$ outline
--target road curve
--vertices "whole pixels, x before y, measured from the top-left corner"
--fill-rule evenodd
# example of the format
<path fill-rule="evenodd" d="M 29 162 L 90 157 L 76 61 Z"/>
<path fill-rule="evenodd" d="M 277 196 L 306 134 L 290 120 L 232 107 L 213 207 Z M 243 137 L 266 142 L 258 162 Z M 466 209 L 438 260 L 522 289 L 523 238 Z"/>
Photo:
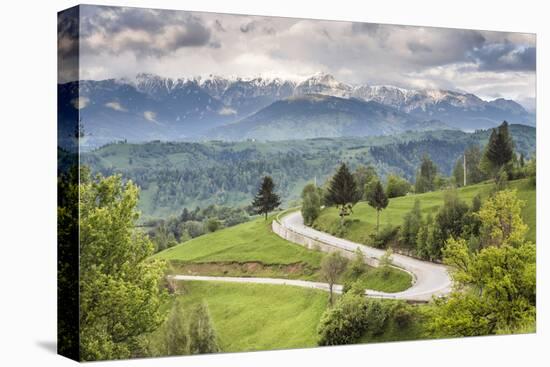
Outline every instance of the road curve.
<path fill-rule="evenodd" d="M 287 285 L 320 290 L 328 292 L 329 290 L 329 284 L 327 283 L 309 281 L 292 279 L 272 278 L 239 277 L 206 276 L 189 275 L 173 275 L 169 277 L 176 280 L 197 281 L 215 281 L 222 282 L 245 283 L 261 284 L 282 285 Z M 394 298 L 391 293 L 380 292 L 372 290 L 366 290 L 365 293 L 368 297 L 379 298 Z M 338 293 L 342 293 L 343 286 L 339 284 L 335 284 L 333 287 L 333 292 Z"/>
<path fill-rule="evenodd" d="M 407 256 L 399 254 L 393 254 L 393 264 L 398 267 L 412 274 L 414 278 L 414 284 L 408 289 L 404 291 L 395 293 L 389 293 L 370 291 L 367 290 L 367 295 L 374 297 L 392 298 L 418 302 L 425 302 L 431 300 L 433 296 L 438 297 L 448 294 L 452 288 L 452 283 L 446 267 L 442 265 L 420 260 Z M 359 247 L 364 255 L 368 258 L 377 260 L 384 254 L 384 250 L 374 248 L 336 237 L 324 232 L 319 231 L 304 225 L 302 216 L 300 211 L 296 211 L 282 216 L 279 220 L 280 225 L 285 229 L 293 233 L 293 236 L 285 236 L 285 239 L 299 244 L 303 244 L 295 240 L 295 235 L 302 236 L 307 239 L 315 241 L 326 245 L 320 248 L 325 251 L 338 250 L 352 253 Z"/>

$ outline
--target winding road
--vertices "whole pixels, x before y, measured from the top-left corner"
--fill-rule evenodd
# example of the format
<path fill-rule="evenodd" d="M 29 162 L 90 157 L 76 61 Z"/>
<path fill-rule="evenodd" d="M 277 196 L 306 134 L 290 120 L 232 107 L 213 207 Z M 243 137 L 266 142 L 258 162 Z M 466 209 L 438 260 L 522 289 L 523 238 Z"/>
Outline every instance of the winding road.
<path fill-rule="evenodd" d="M 407 300 L 413 302 L 426 302 L 435 297 L 443 296 L 449 293 L 453 287 L 446 266 L 420 260 L 396 253 L 392 257 L 394 266 L 410 273 L 413 277 L 413 285 L 405 291 L 393 293 L 381 292 L 367 289 L 364 294 L 369 297 Z M 370 264 L 376 264 L 379 258 L 383 255 L 384 251 L 330 235 L 304 225 L 300 210 L 285 215 L 273 221 L 273 229 L 275 233 L 289 241 L 308 247 L 313 243 L 320 244 L 319 248 L 324 251 L 341 251 L 347 253 L 348 257 L 353 255 L 356 249 L 360 248 L 366 258 L 366 262 Z M 178 280 L 201 281 L 216 281 L 225 282 L 286 285 L 329 291 L 329 287 L 327 283 L 298 280 L 271 278 L 200 276 L 188 275 L 175 275 L 171 278 Z M 342 293 L 342 285 L 334 285 L 333 290 L 337 293 Z"/>
<path fill-rule="evenodd" d="M 394 293 L 377 292 L 370 290 L 365 291 L 367 296 L 375 297 L 401 299 L 410 301 L 423 302 L 431 300 L 433 296 L 438 297 L 448 294 L 452 288 L 452 283 L 447 268 L 443 265 L 416 259 L 402 254 L 393 254 L 393 265 L 412 274 L 414 278 L 414 284 L 405 291 Z M 374 248 L 333 236 L 304 225 L 300 210 L 283 216 L 279 220 L 279 224 L 287 231 L 273 231 L 279 235 L 290 241 L 303 245 L 303 240 L 310 240 L 327 245 L 320 249 L 327 251 L 337 250 L 352 253 L 359 247 L 369 262 L 376 261 L 384 254 L 384 250 Z M 287 232 L 284 237 L 281 232 Z M 289 232 L 293 235 L 288 236 Z"/>

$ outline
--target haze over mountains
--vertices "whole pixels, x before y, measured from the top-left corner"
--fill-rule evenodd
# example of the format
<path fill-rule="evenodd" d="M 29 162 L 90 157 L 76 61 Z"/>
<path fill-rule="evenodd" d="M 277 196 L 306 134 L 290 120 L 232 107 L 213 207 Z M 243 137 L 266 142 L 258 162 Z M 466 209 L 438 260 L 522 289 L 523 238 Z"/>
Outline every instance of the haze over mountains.
<path fill-rule="evenodd" d="M 211 76 L 207 78 L 171 79 L 149 74 L 139 74 L 134 80 L 122 79 L 111 79 L 99 81 L 86 80 L 80 82 L 80 98 L 69 105 L 60 106 L 61 119 L 73 108 L 78 108 L 85 135 L 83 146 L 90 148 L 123 139 L 135 142 L 155 140 L 207 140 L 211 139 L 234 140 L 250 139 L 273 140 L 302 139 L 316 137 L 362 136 L 385 135 L 412 130 L 417 131 L 447 129 L 456 129 L 468 131 L 496 126 L 503 121 L 534 126 L 536 118 L 515 101 L 502 99 L 486 101 L 472 94 L 445 90 L 415 90 L 388 86 L 352 85 L 340 82 L 330 75 L 319 73 L 301 82 L 280 79 L 252 78 L 248 79 Z M 75 82 L 58 85 L 61 97 L 74 94 Z"/>

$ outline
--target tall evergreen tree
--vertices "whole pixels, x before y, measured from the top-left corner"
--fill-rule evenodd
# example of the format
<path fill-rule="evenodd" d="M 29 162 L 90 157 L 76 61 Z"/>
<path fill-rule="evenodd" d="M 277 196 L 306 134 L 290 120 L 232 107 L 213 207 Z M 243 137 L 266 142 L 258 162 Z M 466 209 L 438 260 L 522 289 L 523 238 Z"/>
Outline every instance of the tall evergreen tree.
<path fill-rule="evenodd" d="M 384 191 L 382 184 L 378 181 L 375 185 L 373 190 L 367 199 L 369 205 L 376 209 L 377 213 L 377 223 L 376 230 L 378 235 L 379 229 L 379 221 L 380 211 L 384 209 L 388 206 L 389 201 L 387 196 Z"/>
<path fill-rule="evenodd" d="M 325 198 L 326 205 L 334 205 L 340 209 L 339 215 L 341 219 L 341 226 L 343 223 L 344 217 L 350 215 L 352 212 L 352 208 L 360 199 L 362 195 L 361 191 L 358 190 L 356 181 L 345 163 L 342 163 L 337 172 L 333 177 L 328 188 L 327 194 Z"/>
<path fill-rule="evenodd" d="M 192 316 L 189 327 L 190 337 L 190 346 L 189 346 L 191 354 L 216 353 L 220 351 L 219 345 L 218 345 L 216 333 L 213 326 L 208 308 L 206 303 L 200 303 L 195 309 Z"/>
<path fill-rule="evenodd" d="M 502 168 L 511 161 L 514 155 L 514 145 L 508 129 L 508 124 L 505 120 L 499 127 L 492 130 L 488 143 L 485 149 L 483 160 L 483 166 L 485 171 L 494 175 L 498 173 L 501 168 Z"/>
<path fill-rule="evenodd" d="M 425 154 L 422 159 L 421 165 L 417 175 L 415 186 L 415 191 L 418 193 L 422 193 L 435 190 L 435 183 L 438 170 L 436 164 L 431 160 L 429 156 Z"/>
<path fill-rule="evenodd" d="M 261 214 L 265 215 L 265 220 L 267 220 L 268 213 L 272 211 L 278 207 L 281 203 L 280 198 L 274 191 L 275 186 L 273 181 L 270 176 L 265 176 L 255 197 L 252 203 L 252 205 L 255 210 L 257 214 Z"/>

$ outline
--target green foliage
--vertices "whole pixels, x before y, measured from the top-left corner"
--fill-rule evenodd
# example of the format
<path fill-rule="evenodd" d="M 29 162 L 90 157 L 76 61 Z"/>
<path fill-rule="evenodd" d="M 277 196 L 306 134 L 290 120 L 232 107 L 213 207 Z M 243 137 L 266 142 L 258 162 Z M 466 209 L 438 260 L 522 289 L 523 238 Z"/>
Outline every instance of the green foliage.
<path fill-rule="evenodd" d="M 414 202 L 418 199 L 421 203 L 421 211 L 425 222 L 426 215 L 431 214 L 433 218 L 442 206 L 446 191 L 441 190 L 428 193 L 409 195 L 392 199 L 386 209 L 381 212 L 380 219 L 381 232 L 384 225 L 402 226 L 404 218 L 414 206 Z M 376 230 L 376 211 L 365 202 L 360 202 L 354 206 L 354 219 L 345 223 L 345 230 L 342 234 L 343 237 L 352 241 L 369 245 Z M 527 238 L 532 241 L 536 241 L 536 193 L 533 187 L 529 184 L 528 179 L 509 181 L 509 188 L 517 190 L 519 198 L 526 204 L 522 211 L 522 217 L 529 227 Z M 462 201 L 470 203 L 478 194 L 483 201 L 491 195 L 494 185 L 490 183 L 482 183 L 456 189 L 456 193 Z M 337 233 L 340 227 L 338 213 L 335 208 L 325 208 L 312 226 L 315 228 L 333 234 Z M 465 226 L 470 222 L 466 215 L 465 220 Z M 394 247 L 400 245 L 396 243 Z"/>
<path fill-rule="evenodd" d="M 426 218 L 425 225 L 420 227 L 417 237 L 416 248 L 417 256 L 427 260 L 434 260 L 438 257 L 440 249 L 439 239 L 442 237 L 439 231 L 439 227 L 434 224 L 432 216 L 430 212 Z"/>
<path fill-rule="evenodd" d="M 393 260 L 393 250 L 389 247 L 381 257 L 380 256 L 379 262 L 379 266 L 385 278 L 389 277 Z"/>
<path fill-rule="evenodd" d="M 379 221 L 380 211 L 384 209 L 388 206 L 389 202 L 388 198 L 385 193 L 382 184 L 378 181 L 377 181 L 372 191 L 367 197 L 367 201 L 370 206 L 376 209 L 377 213 L 377 221 L 376 230 L 378 234 L 379 228 Z"/>
<path fill-rule="evenodd" d="M 423 224 L 422 220 L 422 216 L 420 204 L 420 200 L 416 199 L 414 202 L 414 205 L 410 212 L 405 215 L 403 219 L 403 223 L 400 229 L 400 243 L 404 246 L 410 248 L 415 248 L 417 243 L 417 237 L 421 227 Z"/>
<path fill-rule="evenodd" d="M 311 225 L 314 221 L 319 215 L 321 208 L 321 201 L 319 191 L 314 184 L 309 184 L 304 187 L 302 193 L 302 205 L 301 210 L 305 225 Z"/>
<path fill-rule="evenodd" d="M 352 207 L 361 199 L 361 193 L 357 188 L 356 181 L 350 172 L 346 164 L 342 163 L 336 173 L 332 178 L 329 185 L 325 199 L 325 203 L 328 205 L 333 205 L 340 208 L 339 215 L 341 219 L 341 224 L 343 224 L 344 217 L 350 215 L 352 212 Z"/>
<path fill-rule="evenodd" d="M 380 335 L 384 330 L 385 324 L 390 312 L 390 303 L 384 303 L 384 301 L 368 299 L 361 295 L 351 292 L 346 292 L 338 301 L 334 306 L 326 310 L 320 321 L 318 329 L 319 339 L 318 341 L 319 345 L 338 345 L 355 343 L 363 334 L 367 333 L 371 335 Z"/>
<path fill-rule="evenodd" d="M 316 177 L 321 187 L 344 160 L 350 168 L 373 165 L 382 178 L 393 172 L 410 181 L 414 180 L 423 154 L 427 153 L 434 161 L 443 175 L 450 175 L 457 158 L 462 155 L 467 146 L 474 145 L 485 146 L 491 131 L 482 130 L 471 133 L 447 131 L 412 132 L 399 135 L 355 138 L 319 139 L 296 141 L 261 142 L 257 141 L 231 142 L 216 141 L 200 143 L 178 142 L 152 142 L 141 144 L 110 144 L 90 152 L 82 152 L 81 162 L 90 166 L 93 172 L 99 172 L 106 176 L 119 172 L 126 179 L 130 179 L 140 187 L 141 191 L 139 207 L 143 214 L 142 218 L 163 217 L 179 214 L 183 208 L 204 207 L 213 204 L 224 206 L 246 206 L 255 193 L 258 176 L 270 174 L 277 184 L 277 190 L 287 207 L 290 201 L 298 199 L 303 185 Z M 517 151 L 529 158 L 534 151 L 536 132 L 535 128 L 519 125 L 510 125 L 509 130 L 513 136 Z M 134 160 L 132 165 L 127 165 L 130 157 Z M 362 191 L 365 186 L 357 185 Z"/>
<path fill-rule="evenodd" d="M 355 255 L 349 266 L 349 270 L 350 276 L 353 280 L 355 280 L 366 271 L 365 257 L 363 253 L 359 247 L 357 247 L 355 251 Z"/>
<path fill-rule="evenodd" d="M 155 245 L 157 252 L 202 235 L 208 232 L 213 232 L 221 228 L 229 227 L 234 225 L 248 221 L 251 217 L 241 208 L 232 208 L 214 205 L 210 205 L 202 209 L 198 207 L 192 210 L 184 208 L 178 216 L 171 216 L 162 220 L 149 220 L 143 225 L 147 227 L 152 227 L 148 232 L 149 236 Z"/>
<path fill-rule="evenodd" d="M 526 168 L 527 176 L 529 177 L 529 181 L 531 186 L 534 187 L 536 186 L 536 157 L 533 157 L 528 163 Z"/>
<path fill-rule="evenodd" d="M 394 174 L 392 174 L 387 177 L 386 192 L 388 198 L 393 198 L 397 197 L 404 196 L 411 190 L 411 185 L 406 179 Z"/>
<path fill-rule="evenodd" d="M 470 146 L 465 150 L 463 155 L 457 160 L 453 171 L 453 175 L 457 187 L 464 186 L 464 155 L 466 158 L 466 173 L 467 185 L 475 184 L 483 181 L 487 179 L 487 177 L 481 169 L 480 164 L 482 153 L 481 148 L 476 144 Z"/>
<path fill-rule="evenodd" d="M 221 228 L 221 224 L 219 220 L 215 218 L 209 218 L 206 222 L 206 227 L 209 233 L 210 232 L 214 232 Z"/>
<path fill-rule="evenodd" d="M 524 222 L 522 218 L 522 209 L 525 203 L 517 198 L 517 191 L 513 190 L 504 190 L 496 193 L 483 204 L 479 212 L 479 217 L 481 221 L 480 234 L 483 247 L 496 246 L 514 245 L 523 241 L 528 230 L 528 226 Z"/>
<path fill-rule="evenodd" d="M 428 155 L 423 155 L 421 164 L 420 168 L 417 174 L 415 185 L 415 193 L 423 193 L 435 190 L 436 188 L 436 180 L 438 169 L 434 162 L 430 158 Z"/>
<path fill-rule="evenodd" d="M 439 300 L 431 325 L 432 329 L 453 336 L 465 336 L 497 334 L 502 331 L 514 332 L 523 330 L 526 324 L 534 324 L 536 301 L 536 248 L 531 242 L 524 242 L 511 246 L 506 244 L 500 247 L 491 246 L 474 253 L 469 252 L 467 241 L 450 239 L 447 243 L 444 252 L 444 262 L 453 268 L 452 276 L 458 288 L 447 300 Z"/>
<path fill-rule="evenodd" d="M 367 241 L 367 245 L 378 248 L 384 249 L 395 243 L 397 241 L 399 232 L 399 226 L 394 226 L 388 223 L 377 233 L 376 231 L 370 234 Z"/>
<path fill-rule="evenodd" d="M 252 203 L 252 206 L 255 210 L 257 214 L 264 215 L 266 220 L 269 213 L 279 207 L 281 203 L 280 198 L 274 191 L 275 186 L 273 180 L 270 176 L 264 176 L 264 177 L 256 195 Z"/>
<path fill-rule="evenodd" d="M 81 356 L 83 360 L 93 360 L 127 358 L 131 356 L 133 347 L 141 335 L 155 330 L 164 320 L 164 315 L 160 310 L 166 294 L 161 288 L 165 265 L 160 261 L 147 259 L 154 253 L 154 246 L 145 234 L 133 230 L 139 214 L 136 210 L 139 189 L 131 182 L 123 183 L 120 176 L 91 178 L 81 175 L 80 197 L 80 334 Z"/>
<path fill-rule="evenodd" d="M 221 351 L 220 350 L 217 340 L 217 336 L 213 326 L 207 304 L 203 302 L 196 306 L 192 313 L 189 327 L 190 339 L 190 343 L 189 347 L 192 354 L 215 353 Z"/>
<path fill-rule="evenodd" d="M 190 341 L 189 324 L 186 318 L 184 307 L 180 299 L 176 299 L 172 307 L 165 326 L 165 331 L 163 341 L 164 341 L 165 355 L 182 355 L 189 354 L 190 350 Z"/>
<path fill-rule="evenodd" d="M 344 257 L 337 251 L 336 251 L 329 254 L 322 259 L 321 264 L 320 272 L 323 279 L 329 284 L 330 296 L 329 301 L 331 305 L 333 302 L 333 286 L 336 282 L 342 273 L 345 271 L 348 264 L 348 260 Z"/>
<path fill-rule="evenodd" d="M 371 165 L 366 166 L 360 165 L 353 174 L 357 184 L 357 188 L 360 190 L 363 189 L 364 191 L 362 194 L 362 199 L 366 199 L 366 194 L 369 190 L 372 184 L 379 180 L 379 178 L 375 167 Z"/>
<path fill-rule="evenodd" d="M 506 166 L 512 159 L 514 155 L 514 144 L 508 128 L 508 124 L 505 120 L 499 127 L 492 130 L 490 137 L 485 149 L 481 165 L 486 174 L 491 175 L 498 174 L 500 169 Z"/>
<path fill-rule="evenodd" d="M 465 217 L 469 209 L 468 205 L 460 199 L 456 190 L 449 190 L 444 193 L 443 201 L 443 205 L 439 210 L 435 217 L 435 224 L 437 228 L 436 232 L 440 238 L 437 239 L 440 243 L 439 247 L 443 246 L 444 242 L 450 237 L 454 237 L 456 238 L 462 234 L 465 222 Z M 434 254 L 436 258 L 440 258 L 440 248 Z"/>
<path fill-rule="evenodd" d="M 350 344 L 356 341 L 364 332 L 367 327 L 367 321 L 366 317 L 367 309 L 366 297 L 349 292 L 342 296 L 336 304 L 324 313 L 320 321 L 318 329 L 319 338 L 318 345 L 333 345 Z"/>

